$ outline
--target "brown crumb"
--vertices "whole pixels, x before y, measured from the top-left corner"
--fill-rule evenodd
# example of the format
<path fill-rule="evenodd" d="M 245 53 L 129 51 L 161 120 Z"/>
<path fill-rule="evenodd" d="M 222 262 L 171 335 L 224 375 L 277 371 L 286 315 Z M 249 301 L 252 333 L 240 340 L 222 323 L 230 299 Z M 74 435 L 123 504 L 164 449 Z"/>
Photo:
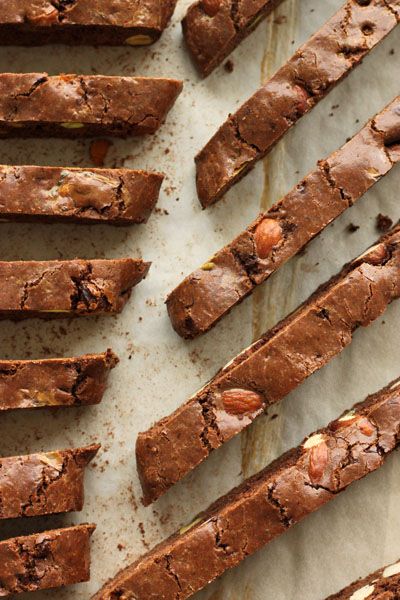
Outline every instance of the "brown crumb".
<path fill-rule="evenodd" d="M 381 232 L 385 232 L 389 230 L 392 227 L 393 223 L 392 219 L 389 216 L 379 213 L 376 218 L 376 226 L 377 230 Z"/>
<path fill-rule="evenodd" d="M 125 545 L 121 543 L 118 543 L 117 547 L 119 551 L 121 551 L 125 549 Z"/>
<path fill-rule="evenodd" d="M 274 24 L 278 24 L 279 25 L 287 22 L 287 17 L 284 15 L 280 15 L 274 19 Z"/>
<path fill-rule="evenodd" d="M 278 414 L 274 413 L 275 414 L 271 415 L 270 419 L 271 421 L 276 419 L 278 416 Z"/>
<path fill-rule="evenodd" d="M 234 64 L 232 60 L 230 59 L 229 59 L 225 62 L 224 67 L 225 71 L 229 73 L 232 73 L 234 69 Z"/>
<path fill-rule="evenodd" d="M 359 230 L 360 228 L 360 226 L 353 224 L 355 223 L 351 223 L 347 226 L 346 230 L 350 233 L 353 233 Z"/>
<path fill-rule="evenodd" d="M 91 160 L 95 165 L 97 167 L 103 167 L 108 151 L 112 144 L 109 140 L 103 139 L 98 139 L 91 142 L 89 151 Z"/>

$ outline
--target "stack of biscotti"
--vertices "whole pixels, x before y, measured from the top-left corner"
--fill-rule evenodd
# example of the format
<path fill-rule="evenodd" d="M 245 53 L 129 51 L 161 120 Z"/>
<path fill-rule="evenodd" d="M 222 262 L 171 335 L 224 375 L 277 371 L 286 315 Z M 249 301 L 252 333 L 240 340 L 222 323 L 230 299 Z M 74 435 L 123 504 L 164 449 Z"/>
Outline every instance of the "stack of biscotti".
<path fill-rule="evenodd" d="M 58 137 L 75 139 L 97 136 L 139 136 L 155 133 L 163 123 L 182 89 L 182 81 L 163 78 L 65 74 L 54 76 L 41 73 L 0 73 L 0 138 Z M 164 177 L 162 173 L 120 168 L 84 168 L 1 165 L 0 170 L 0 221 L 124 225 L 146 223 L 156 204 Z M 151 264 L 140 259 L 115 259 L 24 261 L 0 262 L 0 319 L 60 318 L 121 313 L 134 288 L 147 274 Z M 58 1 L 38 0 L 0 3 L 0 44 L 41 45 L 50 43 L 143 46 L 155 42 L 167 26 L 175 7 L 176 0 L 117 1 L 101 0 Z M 117 356 L 110 350 L 104 353 L 67 358 L 0 361 L 0 411 L 86 406 L 99 403 L 102 399 L 110 370 L 119 362 Z M 82 510 L 84 497 L 83 480 L 84 469 L 99 450 L 98 444 L 87 447 L 19 456 L 0 458 L 0 519 L 56 514 Z M 60 587 L 89 580 L 90 541 L 95 525 L 79 525 L 73 527 L 0 541 L 0 596 Z M 109 142 L 103 139 L 92 143 L 92 159 L 97 167 L 102 167 Z M 95 160 L 96 142 L 105 148 L 101 159 Z"/>

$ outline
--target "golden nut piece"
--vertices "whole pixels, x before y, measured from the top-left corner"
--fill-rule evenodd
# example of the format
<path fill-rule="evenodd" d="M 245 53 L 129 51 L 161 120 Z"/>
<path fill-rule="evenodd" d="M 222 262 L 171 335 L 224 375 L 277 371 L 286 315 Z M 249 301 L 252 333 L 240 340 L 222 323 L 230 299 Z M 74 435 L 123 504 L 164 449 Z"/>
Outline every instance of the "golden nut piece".
<path fill-rule="evenodd" d="M 212 262 L 208 262 L 204 264 L 203 264 L 201 268 L 202 270 L 206 271 L 210 271 L 214 269 L 216 265 Z"/>
<path fill-rule="evenodd" d="M 203 9 L 206 13 L 207 15 L 211 17 L 215 16 L 218 12 L 220 8 L 220 4 L 221 4 L 220 0 L 202 0 L 201 4 Z"/>
<path fill-rule="evenodd" d="M 132 46 L 139 46 L 152 44 L 153 40 L 150 36 L 142 34 L 139 34 L 128 37 L 125 41 L 125 44 Z"/>
<path fill-rule="evenodd" d="M 257 253 L 260 259 L 264 259 L 268 257 L 274 247 L 278 245 L 283 239 L 283 232 L 280 223 L 275 219 L 266 218 L 257 226 L 254 235 Z"/>
<path fill-rule="evenodd" d="M 230 389 L 232 390 L 227 390 L 222 393 L 222 402 L 225 410 L 228 414 L 235 415 L 241 415 L 247 413 L 252 413 L 257 411 L 262 408 L 263 404 L 264 404 L 263 397 L 259 394 L 250 390 L 240 389 Z"/>

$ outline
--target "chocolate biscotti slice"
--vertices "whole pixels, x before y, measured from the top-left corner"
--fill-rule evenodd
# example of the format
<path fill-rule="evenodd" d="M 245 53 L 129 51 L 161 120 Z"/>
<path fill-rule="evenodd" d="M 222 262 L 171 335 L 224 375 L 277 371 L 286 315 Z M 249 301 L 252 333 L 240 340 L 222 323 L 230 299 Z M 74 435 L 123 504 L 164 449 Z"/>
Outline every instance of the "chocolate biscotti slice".
<path fill-rule="evenodd" d="M 233 185 L 253 168 L 256 162 L 265 156 L 292 126 L 328 94 L 330 90 L 355 68 L 362 60 L 400 21 L 400 0 L 348 0 L 332 18 L 294 54 L 292 58 L 235 113 L 231 115 L 196 158 L 198 195 L 203 208 L 213 204 Z"/>
<path fill-rule="evenodd" d="M 118 362 L 118 358 L 110 349 L 104 353 L 68 358 L 29 360 L 0 360 L 0 412 L 15 409 L 65 407 L 91 405 L 100 403 L 105 391 L 110 370 L 114 368 Z"/>
<path fill-rule="evenodd" d="M 233 567 L 313 512 L 324 505 L 354 482 L 379 468 L 400 442 L 400 379 L 356 406 L 350 411 L 304 440 L 299 446 L 286 453 L 263 470 L 220 499 L 188 525 L 121 572 L 103 588 L 92 600 L 113 600 L 117 598 L 133 598 L 137 600 L 171 600 L 188 598 L 226 571 Z"/>
<path fill-rule="evenodd" d="M 82 510 L 84 502 L 84 470 L 98 452 L 100 445 L 92 445 L 81 448 L 39 453 L 23 456 L 0 458 L 0 519 L 4 519 L 54 514 Z"/>
<path fill-rule="evenodd" d="M 88 581 L 90 577 L 90 538 L 96 527 L 90 523 L 66 528 L 47 531 L 42 533 L 8 539 L 0 542 L 0 596 L 7 596 L 20 593 L 55 588 Z"/>
<path fill-rule="evenodd" d="M 156 41 L 167 26 L 175 8 L 176 0 L 119 0 L 111 5 L 109 0 L 34 0 L 10 0 L 0 3 L 0 45 L 20 45 L 33 46 L 52 43 L 62 43 L 72 45 L 124 45 L 139 46 L 148 45 Z"/>
<path fill-rule="evenodd" d="M 11 221 L 64 222 L 69 223 L 126 225 L 146 223 L 156 204 L 164 177 L 162 174 L 128 169 L 88 169 L 39 166 L 16 166 L 0 165 L 0 220 Z"/>
<path fill-rule="evenodd" d="M 280 0 L 198 0 L 190 6 L 182 23 L 185 40 L 192 59 L 200 73 L 204 78 L 211 73 L 240 43 L 247 36 L 283 1 Z"/>
<path fill-rule="evenodd" d="M 0 280 L 5 283 L 0 290 L 0 319 L 18 319 L 30 317 L 57 318 L 73 317 L 94 314 L 113 314 L 121 312 L 129 298 L 133 287 L 145 277 L 151 264 L 138 259 L 107 259 L 84 260 L 69 260 L 0 262 Z"/>
<path fill-rule="evenodd" d="M 330 223 L 352 205 L 400 160 L 400 95 L 344 145 L 325 160 L 319 161 L 317 167 L 283 198 L 255 220 L 246 230 L 218 252 L 201 267 L 185 278 L 167 299 L 167 308 L 173 327 L 181 337 L 192 338 L 207 331 L 290 258 L 300 251 Z"/>
<path fill-rule="evenodd" d="M 160 127 L 182 89 L 182 82 L 172 79 L 87 75 L 68 75 L 50 76 L 46 73 L 31 73 L 21 74 L 5 73 L 0 75 L 0 138 L 19 137 L 57 137 L 78 138 L 101 135 L 124 137 L 134 135 L 152 134 Z"/>
<path fill-rule="evenodd" d="M 301 384 L 306 378 L 326 364 L 352 342 L 354 332 L 361 326 L 367 326 L 384 312 L 388 305 L 400 295 L 400 225 L 398 225 L 373 247 L 344 267 L 340 273 L 320 288 L 295 311 L 232 360 L 205 386 L 172 414 L 164 418 L 138 437 L 136 449 L 138 467 L 146 505 L 155 500 L 209 456 L 211 452 L 248 427 L 253 420 Z"/>
<path fill-rule="evenodd" d="M 347 587 L 336 594 L 330 596 L 325 600 L 397 600 L 400 596 L 400 561 L 396 563 L 380 569 L 362 579 L 357 580 Z"/>

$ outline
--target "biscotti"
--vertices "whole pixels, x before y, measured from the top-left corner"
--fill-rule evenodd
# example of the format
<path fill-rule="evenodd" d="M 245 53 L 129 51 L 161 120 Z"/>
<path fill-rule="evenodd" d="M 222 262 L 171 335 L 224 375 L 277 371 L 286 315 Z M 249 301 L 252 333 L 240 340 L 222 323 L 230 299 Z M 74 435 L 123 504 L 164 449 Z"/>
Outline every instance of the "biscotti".
<path fill-rule="evenodd" d="M 395 600 L 399 598 L 400 590 L 400 562 L 396 563 L 380 569 L 364 578 L 353 583 L 338 593 L 330 596 L 325 600 Z"/>
<path fill-rule="evenodd" d="M 168 297 L 167 306 L 172 325 L 178 334 L 186 338 L 193 338 L 207 331 L 290 258 L 300 251 L 330 223 L 352 205 L 400 160 L 400 95 L 394 101 L 373 119 L 345 145 L 326 159 L 320 161 L 315 169 L 281 200 L 260 216 L 241 234 L 185 279 Z"/>
<path fill-rule="evenodd" d="M 126 225 L 137 223 L 146 223 L 156 204 L 164 176 L 156 173 L 126 169 L 88 169 L 33 166 L 16 166 L 0 165 L 0 220 L 11 221 L 68 222 L 76 223 Z"/>
<path fill-rule="evenodd" d="M 123 570 L 96 595 L 92 600 L 113 600 L 117 598 L 134 598 L 138 600 L 185 600 L 229 569 L 233 567 L 313 512 L 324 505 L 354 482 L 379 468 L 400 442 L 400 379 L 360 404 L 306 439 L 298 447 L 286 453 L 263 470 L 220 499 L 192 522 L 130 566 Z"/>
<path fill-rule="evenodd" d="M 84 470 L 97 453 L 100 445 L 92 445 L 87 447 L 67 450 L 40 453 L 23 456 L 0 458 L 0 519 L 38 516 L 82 510 L 84 501 Z"/>
<path fill-rule="evenodd" d="M 17 319 L 29 317 L 60 318 L 79 316 L 91 314 L 113 314 L 121 312 L 130 296 L 132 288 L 144 278 L 149 270 L 150 264 L 138 259 L 83 260 L 77 259 L 68 261 L 57 260 L 49 261 L 0 262 L 0 280 L 8 283 L 0 289 L 0 319 L 10 318 Z"/>
<path fill-rule="evenodd" d="M 0 138 L 17 137 L 58 137 L 77 138 L 104 135 L 123 137 L 134 135 L 152 134 L 160 127 L 182 89 L 182 82 L 173 79 L 125 77 L 111 76 L 70 75 L 50 76 L 46 73 L 33 73 L 19 74 L 5 73 L 0 75 Z"/>
<path fill-rule="evenodd" d="M 15 409 L 22 409 L 78 406 L 91 405 L 100 403 L 105 391 L 110 370 L 114 368 L 118 362 L 118 357 L 109 349 L 106 353 L 67 358 L 32 360 L 0 360 L 0 412 Z"/>
<path fill-rule="evenodd" d="M 145 1 L 119 0 L 110 5 L 110 0 L 61 0 L 57 1 L 43 0 L 9 0 L 0 4 L 0 44 L 22 45 L 33 46 L 52 43 L 87 45 L 91 44 L 118 45 L 127 44 L 133 46 L 149 45 L 158 39 L 168 24 L 176 4 L 176 0 L 147 0 Z"/>
<path fill-rule="evenodd" d="M 186 43 L 193 61 L 202 76 L 206 76 L 228 56 L 248 34 L 249 35 L 283 0 L 243 0 L 239 3 L 235 0 L 199 0 L 190 6 L 182 23 L 183 31 Z"/>
<path fill-rule="evenodd" d="M 398 225 L 372 248 L 343 268 L 341 272 L 320 288 L 295 311 L 232 360 L 204 387 L 171 415 L 161 420 L 146 432 L 139 434 L 136 449 L 138 467 L 146 505 L 156 499 L 208 457 L 211 452 L 245 429 L 271 405 L 281 400 L 314 372 L 321 368 L 351 343 L 354 333 L 359 326 L 367 326 L 385 311 L 388 305 L 400 295 L 400 225 Z"/>
<path fill-rule="evenodd" d="M 250 171 L 258 160 L 264 157 L 283 136 L 302 116 L 308 112 L 368 54 L 400 21 L 400 9 L 398 0 L 348 0 L 340 10 L 312 37 L 304 44 L 284 66 L 251 97 L 236 113 L 231 115 L 196 158 L 197 172 L 197 188 L 200 201 L 203 207 L 213 204 L 235 183 Z"/>
<path fill-rule="evenodd" d="M 90 580 L 90 538 L 95 529 L 95 525 L 86 524 L 67 528 L 47 531 L 42 533 L 0 541 L 0 596 L 6 596 L 20 593 L 61 587 Z"/>

